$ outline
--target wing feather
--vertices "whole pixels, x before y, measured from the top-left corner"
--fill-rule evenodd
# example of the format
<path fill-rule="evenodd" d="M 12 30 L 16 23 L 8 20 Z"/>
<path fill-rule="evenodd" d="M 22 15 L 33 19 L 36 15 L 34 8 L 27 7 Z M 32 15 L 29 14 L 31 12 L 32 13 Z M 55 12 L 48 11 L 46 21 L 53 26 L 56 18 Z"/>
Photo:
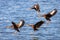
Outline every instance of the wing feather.
<path fill-rule="evenodd" d="M 19 30 L 15 22 L 12 22 L 13 25 L 15 30 L 19 32 Z"/>
<path fill-rule="evenodd" d="M 33 28 L 39 28 L 44 22 L 45 21 L 42 21 L 38 22 L 34 25 L 35 27 Z"/>

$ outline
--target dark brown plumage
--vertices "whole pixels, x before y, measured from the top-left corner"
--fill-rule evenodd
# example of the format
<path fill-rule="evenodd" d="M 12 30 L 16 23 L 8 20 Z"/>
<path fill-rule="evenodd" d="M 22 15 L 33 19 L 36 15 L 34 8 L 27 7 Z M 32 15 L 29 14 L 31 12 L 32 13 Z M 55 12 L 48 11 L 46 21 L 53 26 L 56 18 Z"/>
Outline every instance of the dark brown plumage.
<path fill-rule="evenodd" d="M 36 4 L 35 4 L 29 9 L 33 9 L 37 11 L 37 14 L 39 18 L 41 16 L 40 12 L 40 8 L 38 3 Z"/>
<path fill-rule="evenodd" d="M 11 26 L 7 26 L 8 28 L 12 28 L 19 32 L 19 29 L 17 28 L 20 28 L 24 26 L 25 22 L 24 20 L 19 20 L 21 21 L 17 24 L 14 22 L 10 22 L 13 24 Z"/>
<path fill-rule="evenodd" d="M 31 9 L 33 9 L 39 12 L 40 12 L 40 9 L 39 4 L 35 4 L 34 7 L 33 5 Z"/>
<path fill-rule="evenodd" d="M 47 14 L 42 15 L 42 18 L 43 16 L 46 20 L 51 21 L 51 19 L 49 19 L 57 13 L 57 9 L 55 9 L 53 10 Z"/>
<path fill-rule="evenodd" d="M 33 25 L 34 24 L 28 24 L 29 26 L 33 26 L 31 27 L 35 30 L 34 31 L 38 30 L 38 29 L 44 22 L 45 21 L 41 21 L 37 22 L 37 23 Z"/>
<path fill-rule="evenodd" d="M 12 22 L 13 26 L 12 26 L 16 31 L 20 32 L 17 26 L 14 22 Z"/>

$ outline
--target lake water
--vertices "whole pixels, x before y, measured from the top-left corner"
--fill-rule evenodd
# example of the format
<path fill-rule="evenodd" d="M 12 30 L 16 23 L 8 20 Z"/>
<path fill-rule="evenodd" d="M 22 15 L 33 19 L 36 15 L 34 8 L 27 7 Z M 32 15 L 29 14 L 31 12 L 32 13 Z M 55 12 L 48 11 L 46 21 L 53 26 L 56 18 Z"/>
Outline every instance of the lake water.
<path fill-rule="evenodd" d="M 60 0 L 0 0 L 0 40 L 60 40 L 60 20 L 59 22 L 60 18 Z M 38 3 L 40 7 L 41 12 L 39 13 L 43 14 L 47 13 L 56 8 L 58 12 L 57 13 L 57 14 L 50 19 L 52 20 L 48 25 L 45 23 L 40 27 L 38 31 L 34 32 L 32 28 L 25 25 L 20 29 L 19 30 L 21 31 L 16 34 L 14 34 L 12 33 L 16 31 L 15 30 L 6 28 L 6 26 L 8 26 L 12 25 L 11 22 L 12 21 L 16 22 L 17 23 L 22 19 L 26 20 L 25 21 L 25 24 L 34 24 L 39 21 L 42 20 L 43 20 L 47 21 L 43 18 L 38 18 L 35 10 L 29 10 L 27 9 L 31 7 L 35 4 Z"/>

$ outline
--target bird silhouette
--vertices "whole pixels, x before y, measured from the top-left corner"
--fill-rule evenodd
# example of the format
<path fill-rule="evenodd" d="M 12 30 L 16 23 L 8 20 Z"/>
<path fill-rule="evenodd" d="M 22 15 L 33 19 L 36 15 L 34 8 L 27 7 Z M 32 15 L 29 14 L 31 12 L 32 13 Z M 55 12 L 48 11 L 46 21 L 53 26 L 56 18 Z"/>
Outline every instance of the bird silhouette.
<path fill-rule="evenodd" d="M 18 28 L 20 28 L 24 26 L 25 22 L 24 20 L 19 20 L 21 21 L 17 24 L 14 22 L 12 21 L 11 23 L 13 24 L 11 26 L 7 26 L 7 28 L 12 28 L 19 32 L 20 32 Z"/>
<path fill-rule="evenodd" d="M 29 9 L 33 9 L 37 11 L 38 17 L 42 16 L 41 15 L 40 12 L 40 8 L 38 3 L 36 4 L 35 4 Z"/>
<path fill-rule="evenodd" d="M 40 8 L 38 3 L 36 4 L 35 4 L 30 8 L 35 10 L 39 12 L 40 12 Z"/>
<path fill-rule="evenodd" d="M 38 30 L 38 28 L 45 22 L 41 20 L 42 21 L 40 21 L 35 24 L 29 24 L 27 25 L 32 27 L 34 31 Z"/>
<path fill-rule="evenodd" d="M 51 19 L 49 19 L 57 13 L 57 9 L 55 9 L 53 10 L 47 14 L 42 15 L 42 18 L 43 16 L 46 20 L 51 21 Z"/>

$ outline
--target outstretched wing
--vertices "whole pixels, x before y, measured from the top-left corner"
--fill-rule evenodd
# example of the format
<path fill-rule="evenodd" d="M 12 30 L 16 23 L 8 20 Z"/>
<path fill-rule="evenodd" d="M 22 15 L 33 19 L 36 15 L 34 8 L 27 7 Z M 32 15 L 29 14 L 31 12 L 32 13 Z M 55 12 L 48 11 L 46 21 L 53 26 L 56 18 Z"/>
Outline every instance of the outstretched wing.
<path fill-rule="evenodd" d="M 53 10 L 46 15 L 46 16 L 50 17 L 49 18 L 53 16 L 57 13 L 57 9 L 55 9 Z"/>
<path fill-rule="evenodd" d="M 20 22 L 21 26 L 20 27 L 24 26 L 25 22 L 26 21 L 22 20 Z"/>
<path fill-rule="evenodd" d="M 57 9 L 55 9 L 50 12 L 51 15 L 55 15 L 57 13 Z"/>
<path fill-rule="evenodd" d="M 39 21 L 41 22 L 37 22 L 34 26 L 36 27 L 34 27 L 35 29 L 40 27 L 44 22 L 45 21 Z"/>
<path fill-rule="evenodd" d="M 12 22 L 13 26 L 16 31 L 20 32 L 17 26 L 14 22 Z"/>

